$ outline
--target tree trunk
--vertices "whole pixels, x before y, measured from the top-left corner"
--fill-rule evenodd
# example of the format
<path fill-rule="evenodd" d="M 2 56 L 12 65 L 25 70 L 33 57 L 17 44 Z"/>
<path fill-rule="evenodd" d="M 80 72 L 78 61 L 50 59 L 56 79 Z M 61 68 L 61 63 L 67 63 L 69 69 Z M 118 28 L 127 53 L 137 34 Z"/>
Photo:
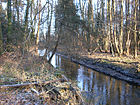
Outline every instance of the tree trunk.
<path fill-rule="evenodd" d="M 0 56 L 3 51 L 3 39 L 2 32 L 1 23 L 1 19 L 0 22 Z"/>
<path fill-rule="evenodd" d="M 51 31 L 52 20 L 53 10 L 53 6 L 51 6 L 51 11 L 51 13 L 49 13 L 50 12 L 49 10 L 48 13 L 49 14 L 50 14 L 50 17 L 48 18 L 50 18 L 48 26 L 48 34 L 47 43 L 51 43 L 48 41 L 50 41 Z M 49 6 L 48 8 L 50 8 Z M 52 0 L 52 2 L 53 2 L 53 1 Z"/>
<path fill-rule="evenodd" d="M 128 22 L 129 24 L 128 18 L 129 20 L 129 2 L 130 4 L 129 0 L 126 0 L 126 29 L 127 27 L 126 32 L 127 37 L 126 44 L 126 55 L 129 56 L 130 52 L 130 46 L 131 42 L 130 37 L 130 30 L 128 30 L 128 26 L 129 28 L 132 22 L 131 21 L 129 25 Z"/>
<path fill-rule="evenodd" d="M 0 19 L 0 56 L 3 51 L 3 37 L 2 33 L 1 20 L 1 16 Z M 0 3 L 0 15 L 2 11 L 2 7 Z"/>
<path fill-rule="evenodd" d="M 127 33 L 127 37 L 126 46 L 126 55 L 129 56 L 130 52 L 130 46 L 131 42 L 130 37 L 130 29 Z"/>
<path fill-rule="evenodd" d="M 93 19 L 91 19 L 92 15 L 92 10 L 91 6 L 92 8 L 92 4 L 91 0 L 89 0 L 88 3 L 88 11 L 87 9 L 88 13 L 88 30 L 86 35 L 88 36 L 86 36 L 87 40 L 87 48 L 88 52 L 90 52 L 91 46 L 91 39 L 90 41 L 91 37 L 92 30 L 90 26 L 91 25 L 92 25 L 90 21 Z"/>
<path fill-rule="evenodd" d="M 94 32 L 95 27 L 94 18 L 94 14 L 93 7 L 92 0 L 89 0 L 91 8 L 91 16 L 92 28 L 92 32 Z"/>
<path fill-rule="evenodd" d="M 31 35 L 31 39 L 34 40 L 35 38 L 35 29 L 33 23 L 35 22 L 32 22 L 37 20 L 36 19 L 35 17 L 34 20 L 33 19 L 33 10 L 35 9 L 34 4 L 34 0 L 32 0 L 31 5 L 30 15 L 32 23 L 31 21 L 31 32 L 32 30 Z"/>
<path fill-rule="evenodd" d="M 19 24 L 19 4 L 18 0 L 15 1 L 15 2 L 17 15 L 17 20 Z"/>
<path fill-rule="evenodd" d="M 25 23 L 24 21 L 25 28 L 25 32 L 27 30 L 28 26 L 28 20 L 29 8 L 29 0 L 27 0 L 27 4 L 25 17 Z"/>
<path fill-rule="evenodd" d="M 113 41 L 114 43 L 113 38 L 114 40 L 113 35 L 113 30 L 112 17 L 113 12 L 112 11 L 111 4 L 111 0 L 109 1 L 110 5 L 110 40 L 111 44 L 110 42 L 111 46 L 111 50 L 112 56 L 116 56 L 114 54 L 114 44 Z M 113 6 L 112 5 L 112 7 L 113 7 Z"/>
<path fill-rule="evenodd" d="M 110 18 L 109 13 L 110 15 L 109 11 L 110 13 L 110 0 L 108 0 L 107 3 L 107 36 L 106 36 L 104 48 L 105 48 L 105 52 L 108 52 L 110 40 L 110 36 L 109 33 L 110 35 L 109 30 L 109 24 Z"/>
<path fill-rule="evenodd" d="M 38 28 L 36 38 L 36 42 L 37 46 L 39 42 L 39 34 L 40 28 L 40 24 L 41 12 L 40 13 L 41 7 L 41 0 L 39 0 L 39 17 L 38 24 Z"/>
<path fill-rule="evenodd" d="M 109 39 L 107 35 L 105 39 L 104 37 L 104 49 L 106 53 L 108 52 L 109 44 L 109 40 L 107 39 Z"/>
<path fill-rule="evenodd" d="M 137 58 L 138 55 L 137 54 L 138 51 L 136 50 L 138 50 L 137 45 L 137 31 L 136 33 L 137 27 L 137 12 L 138 4 L 138 0 L 135 0 L 135 5 L 134 18 L 134 58 Z"/>
<path fill-rule="evenodd" d="M 50 64 L 52 57 L 53 59 L 53 56 L 55 53 L 59 44 L 60 36 L 59 34 L 58 37 L 54 50 L 53 49 L 52 54 L 48 61 Z"/>
<path fill-rule="evenodd" d="M 82 0 L 79 0 L 80 10 L 82 19 L 84 20 L 84 16 L 85 14 L 84 13 L 85 3 L 83 4 L 84 3 L 80 1 Z"/>
<path fill-rule="evenodd" d="M 121 30 L 119 38 L 120 46 L 120 57 L 123 53 L 123 0 L 121 0 L 121 28 L 120 32 Z"/>
<path fill-rule="evenodd" d="M 118 40 L 116 34 L 117 36 L 117 32 L 116 27 L 117 27 L 116 22 L 116 16 L 115 18 L 116 14 L 116 7 L 115 2 L 117 1 L 114 0 L 113 1 L 112 6 L 113 4 L 113 8 L 114 12 L 113 10 L 114 14 L 114 47 L 115 47 L 118 54 L 120 54 L 119 47 L 119 45 Z"/>
<path fill-rule="evenodd" d="M 11 37 L 12 25 L 11 17 L 12 17 L 11 4 L 11 0 L 8 0 L 7 4 L 7 8 L 8 22 L 8 35 L 7 40 L 8 42 L 11 41 Z"/>

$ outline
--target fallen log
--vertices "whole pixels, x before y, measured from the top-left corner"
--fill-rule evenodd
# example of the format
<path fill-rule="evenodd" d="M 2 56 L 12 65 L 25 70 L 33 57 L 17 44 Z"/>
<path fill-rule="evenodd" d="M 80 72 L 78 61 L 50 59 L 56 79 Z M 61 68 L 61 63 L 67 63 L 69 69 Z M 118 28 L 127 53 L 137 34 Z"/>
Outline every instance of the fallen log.
<path fill-rule="evenodd" d="M 39 82 L 27 83 L 19 84 L 5 85 L 1 85 L 0 88 L 1 89 L 16 88 L 23 87 L 27 87 L 35 85 L 43 85 L 41 84 L 45 85 L 56 82 L 66 82 L 66 80 L 64 79 L 56 79 L 58 80 L 52 80 L 43 82 Z"/>

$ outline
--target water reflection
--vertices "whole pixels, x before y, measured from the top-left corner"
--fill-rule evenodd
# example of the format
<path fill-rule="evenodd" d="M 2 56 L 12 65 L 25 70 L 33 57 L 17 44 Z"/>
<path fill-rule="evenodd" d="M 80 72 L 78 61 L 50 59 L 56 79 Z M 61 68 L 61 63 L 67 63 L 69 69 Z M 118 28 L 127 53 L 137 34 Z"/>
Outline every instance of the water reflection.
<path fill-rule="evenodd" d="M 102 74 L 87 68 L 76 64 L 69 61 L 57 55 L 54 55 L 51 62 L 54 67 L 59 68 L 63 71 L 64 71 L 66 76 L 71 79 L 75 81 L 79 81 L 77 83 L 77 85 L 80 89 L 82 92 L 85 99 L 89 105 L 139 105 L 140 101 L 140 87 L 134 86 L 127 83 L 123 81 L 117 80 L 113 78 Z M 50 55 L 46 56 L 49 57 Z"/>
<path fill-rule="evenodd" d="M 46 50 L 46 49 L 42 50 L 38 50 L 39 56 L 44 56 L 44 54 Z"/>

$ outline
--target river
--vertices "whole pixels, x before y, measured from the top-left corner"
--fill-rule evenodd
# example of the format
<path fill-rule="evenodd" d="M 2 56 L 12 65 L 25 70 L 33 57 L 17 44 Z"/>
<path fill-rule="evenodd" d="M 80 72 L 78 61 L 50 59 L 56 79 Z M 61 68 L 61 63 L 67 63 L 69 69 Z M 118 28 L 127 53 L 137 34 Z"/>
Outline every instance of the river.
<path fill-rule="evenodd" d="M 76 64 L 66 59 L 59 55 L 55 54 L 52 59 L 51 62 L 51 63 L 55 68 L 59 69 L 64 72 L 65 76 L 75 82 L 80 89 L 87 104 L 90 105 L 140 105 L 140 87 L 132 84 L 130 84 L 124 81 L 118 80 L 114 78 L 103 74 L 87 68 L 78 64 Z M 39 52 L 40 56 L 42 56 L 44 52 L 44 50 L 40 50 Z M 50 54 L 46 57 L 49 58 Z"/>

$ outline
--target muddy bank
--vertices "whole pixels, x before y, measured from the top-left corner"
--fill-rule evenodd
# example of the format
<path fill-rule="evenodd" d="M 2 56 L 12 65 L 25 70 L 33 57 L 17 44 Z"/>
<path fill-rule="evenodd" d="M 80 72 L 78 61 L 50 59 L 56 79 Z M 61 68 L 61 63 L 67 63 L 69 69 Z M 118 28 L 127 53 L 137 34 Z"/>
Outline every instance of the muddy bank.
<path fill-rule="evenodd" d="M 65 58 L 70 60 L 75 63 L 79 64 L 91 69 L 95 69 L 94 70 L 99 72 L 110 76 L 120 80 L 123 80 L 130 83 L 140 86 L 140 74 L 138 71 L 137 73 L 137 68 L 129 67 L 124 67 L 126 68 L 110 63 L 112 62 L 105 62 L 101 60 L 103 59 L 94 59 L 86 57 L 84 57 L 77 55 L 79 56 L 67 55 L 68 54 L 58 52 L 57 54 L 64 57 Z"/>

